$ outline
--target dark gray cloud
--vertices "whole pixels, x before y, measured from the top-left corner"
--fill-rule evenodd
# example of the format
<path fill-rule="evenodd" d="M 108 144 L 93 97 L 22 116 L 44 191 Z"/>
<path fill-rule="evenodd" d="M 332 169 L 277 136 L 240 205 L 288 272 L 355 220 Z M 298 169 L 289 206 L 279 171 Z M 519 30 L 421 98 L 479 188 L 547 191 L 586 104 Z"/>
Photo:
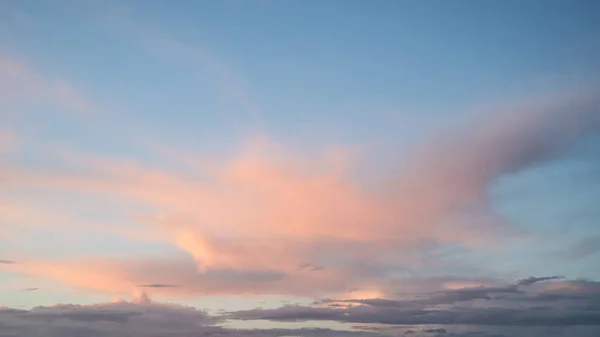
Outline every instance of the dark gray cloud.
<path fill-rule="evenodd" d="M 13 308 L 4 307 L 0 306 L 0 315 L 18 314 L 27 313 L 27 310 L 25 310 Z"/>
<path fill-rule="evenodd" d="M 421 300 L 421 304 L 429 305 L 452 304 L 458 302 L 462 302 L 480 299 L 490 299 L 495 294 L 516 294 L 522 292 L 513 286 L 508 286 L 506 287 L 478 287 L 447 290 L 435 293 L 431 298 L 427 299 Z"/>
<path fill-rule="evenodd" d="M 299 269 L 303 270 L 314 271 L 319 271 L 325 269 L 321 266 L 314 265 L 310 263 L 302 263 L 299 265 Z"/>
<path fill-rule="evenodd" d="M 423 332 L 428 333 L 447 334 L 447 330 L 442 328 L 438 328 L 436 329 L 427 329 L 423 330 Z"/>
<path fill-rule="evenodd" d="M 570 326 L 600 326 L 600 283 L 591 281 L 563 281 L 555 287 L 547 289 L 541 288 L 528 292 L 517 289 L 517 285 L 533 285 L 543 280 L 556 279 L 555 276 L 545 278 L 530 278 L 506 287 L 493 288 L 479 287 L 444 291 L 431 294 L 426 298 L 406 300 L 374 299 L 362 299 L 338 301 L 325 299 L 314 306 L 286 306 L 275 309 L 257 309 L 240 311 L 229 313 L 229 317 L 237 319 L 248 320 L 262 319 L 280 321 L 330 320 L 365 324 L 372 323 L 399 325 L 457 325 L 498 326 L 553 326 L 557 327 Z M 345 303 L 350 305 L 334 307 L 321 306 L 330 302 Z"/>
<path fill-rule="evenodd" d="M 596 311 L 591 312 L 587 310 L 559 310 L 553 311 L 549 308 L 543 307 L 525 309 L 505 308 L 489 308 L 457 307 L 447 310 L 416 309 L 380 308 L 364 305 L 345 309 L 314 308 L 306 307 L 290 307 L 275 309 L 257 309 L 241 311 L 230 314 L 231 319 L 254 320 L 262 319 L 266 320 L 287 321 L 331 320 L 343 322 L 361 323 L 365 324 L 370 323 L 405 325 L 453 325 L 458 324 L 499 326 L 497 325 L 520 326 L 555 326 L 600 325 L 600 312 Z"/>
<path fill-rule="evenodd" d="M 440 291 L 429 294 L 429 296 L 423 298 L 410 300 L 396 300 L 376 298 L 372 299 L 354 299 L 344 300 L 326 299 L 315 302 L 315 304 L 327 304 L 330 308 L 341 307 L 340 303 L 368 305 L 374 307 L 406 308 L 450 304 L 475 300 L 478 299 L 491 299 L 493 296 L 501 294 L 518 294 L 523 292 L 513 285 L 504 287 L 477 287 L 457 289 Z"/>
<path fill-rule="evenodd" d="M 142 284 L 144 285 L 139 285 L 139 287 L 144 288 L 174 288 L 178 287 L 178 285 L 170 284 Z"/>
<path fill-rule="evenodd" d="M 21 291 L 26 292 L 36 291 L 40 289 L 38 288 L 32 287 L 34 288 L 27 288 L 21 289 Z"/>
<path fill-rule="evenodd" d="M 6 260 L 0 259 L 0 264 L 13 264 L 16 262 L 11 260 Z"/>
<path fill-rule="evenodd" d="M 89 305 L 57 305 L 49 307 L 36 307 L 30 310 L 13 309 L 0 307 L 0 337 L 115 337 L 227 337 L 276 337 L 280 336 L 325 337 L 377 337 L 382 335 L 376 332 L 356 331 L 343 331 L 315 328 L 291 329 L 234 329 L 215 325 L 223 320 L 221 318 L 208 315 L 206 312 L 189 307 L 172 304 L 164 304 L 147 301 L 136 303 L 122 301 L 113 303 L 104 303 Z"/>
<path fill-rule="evenodd" d="M 551 276 L 549 277 L 530 277 L 526 279 L 519 280 L 517 284 L 517 285 L 521 285 L 525 286 L 544 281 L 551 280 L 563 279 L 565 277 L 557 276 Z"/>

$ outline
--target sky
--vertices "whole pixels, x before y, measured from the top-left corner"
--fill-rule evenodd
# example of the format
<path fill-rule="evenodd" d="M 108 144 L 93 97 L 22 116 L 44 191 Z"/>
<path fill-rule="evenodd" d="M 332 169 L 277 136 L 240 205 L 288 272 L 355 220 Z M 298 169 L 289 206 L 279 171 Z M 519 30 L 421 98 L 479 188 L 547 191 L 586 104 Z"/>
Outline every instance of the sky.
<path fill-rule="evenodd" d="M 531 336 L 590 337 L 600 335 L 600 27 L 600 3 L 592 0 L 473 1 L 343 0 L 136 0 L 0 0 L 0 337 L 119 336 L 337 337 L 436 336 L 527 337 Z"/>

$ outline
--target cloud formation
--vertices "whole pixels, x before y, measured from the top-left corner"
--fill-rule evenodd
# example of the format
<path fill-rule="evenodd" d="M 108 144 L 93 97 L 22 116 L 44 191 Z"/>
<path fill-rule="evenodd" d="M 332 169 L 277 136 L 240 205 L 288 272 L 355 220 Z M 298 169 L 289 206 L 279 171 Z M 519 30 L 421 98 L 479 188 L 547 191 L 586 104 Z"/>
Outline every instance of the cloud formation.
<path fill-rule="evenodd" d="M 427 329 L 423 330 L 423 332 L 428 333 L 447 334 L 447 330 L 442 328 L 438 328 L 436 329 Z"/>
<path fill-rule="evenodd" d="M 285 321 L 330 320 L 365 324 L 424 325 L 471 325 L 496 326 L 595 326 L 600 330 L 600 283 L 588 281 L 558 281 L 544 284 L 532 289 L 537 283 L 509 285 L 503 288 L 467 288 L 434 293 L 418 299 L 389 300 L 385 299 L 359 299 L 339 301 L 331 300 L 321 302 L 314 306 L 286 306 L 275 309 L 257 309 L 237 311 L 229 314 L 231 318 L 246 320 L 264 319 L 268 320 Z M 349 306 L 328 306 L 327 304 L 340 302 L 354 304 Z M 524 286 L 528 289 L 517 289 Z"/>
<path fill-rule="evenodd" d="M 119 293 L 129 293 L 133 290 L 143 288 L 157 295 L 172 296 L 206 295 L 215 294 L 254 294 L 258 293 L 322 295 L 339 292 L 344 289 L 345 285 L 342 275 L 320 271 L 319 277 L 314 277 L 311 272 L 298 271 L 290 275 L 273 269 L 250 269 L 246 270 L 227 268 L 211 268 L 199 273 L 193 260 L 189 259 L 164 259 L 160 260 L 150 259 L 84 259 L 76 261 L 43 261 L 23 263 L 16 265 L 6 266 L 3 270 L 29 275 L 35 277 L 50 278 L 79 288 L 112 294 Z"/>
<path fill-rule="evenodd" d="M 526 286 L 529 285 L 539 282 L 550 280 L 562 279 L 564 277 L 556 276 L 552 276 L 548 277 L 528 277 L 530 278 L 520 280 L 517 284 Z"/>
<path fill-rule="evenodd" d="M 147 301 L 140 302 L 119 300 L 112 303 L 101 303 L 89 305 L 58 304 L 50 307 L 37 307 L 27 310 L 6 308 L 0 307 L 0 336 L 23 337 L 61 337 L 65 336 L 84 337 L 121 337 L 129 336 L 148 337 L 173 336 L 206 337 L 210 336 L 231 337 L 257 337 L 300 336 L 311 337 L 322 336 L 339 337 L 354 336 L 371 337 L 380 336 L 379 334 L 366 332 L 339 331 L 327 329 L 234 329 L 215 325 L 222 322 L 220 318 L 209 315 L 205 312 L 189 307 L 173 304 L 166 304 Z"/>
<path fill-rule="evenodd" d="M 62 192 L 119 200 L 125 205 L 142 205 L 152 210 L 147 214 L 135 214 L 131 220 L 147 225 L 147 233 L 131 239 L 166 241 L 189 253 L 197 265 L 191 269 L 185 260 L 174 263 L 175 273 L 164 273 L 166 280 L 156 280 L 158 284 L 176 284 L 196 292 L 238 293 L 270 291 L 297 294 L 344 291 L 358 287 L 371 287 L 381 292 L 380 282 L 392 271 L 429 268 L 435 259 L 424 255 L 449 247 L 489 249 L 491 242 L 498 242 L 514 230 L 495 214 L 487 198 L 488 187 L 499 177 L 525 169 L 562 154 L 582 136 L 597 131 L 600 124 L 598 95 L 575 95 L 525 106 L 469 122 L 425 143 L 405 159 L 405 165 L 380 189 L 364 185 L 347 175 L 353 170 L 352 161 L 344 151 L 325 152 L 322 156 L 301 156 L 262 136 L 249 141 L 238 155 L 221 162 L 191 155 L 182 160 L 187 170 L 159 169 L 136 162 L 84 156 L 65 158 L 80 173 L 76 176 L 59 171 L 39 171 L 22 167 L 8 174 L 11 188 L 29 188 Z M 143 262 L 137 267 L 128 262 L 106 261 L 96 264 L 73 261 L 34 261 L 20 267 L 20 271 L 41 277 L 53 278 L 69 284 L 102 291 L 129 291 L 141 284 L 150 284 L 150 263 Z M 100 275 L 92 279 L 81 274 L 85 268 L 87 275 Z M 319 266 L 309 270 L 301 265 Z"/>
<path fill-rule="evenodd" d="M 87 337 L 91 336 L 104 337 L 138 336 L 143 337 L 175 336 L 198 337 L 277 337 L 290 336 L 313 337 L 383 337 L 405 335 L 417 336 L 446 335 L 457 337 L 477 336 L 488 337 L 504 337 L 515 336 L 532 337 L 539 336 L 562 337 L 595 337 L 598 332 L 598 326 L 575 326 L 565 329 L 555 326 L 546 328 L 534 327 L 451 325 L 442 327 L 438 325 L 421 327 L 416 326 L 376 325 L 366 325 L 354 326 L 352 330 L 335 330 L 324 328 L 267 328 L 268 323 L 262 322 L 262 328 L 255 329 L 241 328 L 234 328 L 236 321 L 225 321 L 226 317 L 212 316 L 201 310 L 176 304 L 154 302 L 147 299 L 140 300 L 139 296 L 131 301 L 117 299 L 113 302 L 84 305 L 63 304 L 29 309 L 20 309 L 0 307 L 0 336 L 23 337 L 60 337 L 64 336 Z"/>

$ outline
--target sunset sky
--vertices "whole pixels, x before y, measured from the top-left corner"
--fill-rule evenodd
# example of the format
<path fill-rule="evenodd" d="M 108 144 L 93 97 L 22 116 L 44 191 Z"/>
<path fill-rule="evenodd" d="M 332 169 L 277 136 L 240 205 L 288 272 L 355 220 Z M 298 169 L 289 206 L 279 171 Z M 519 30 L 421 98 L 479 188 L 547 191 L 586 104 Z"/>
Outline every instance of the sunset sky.
<path fill-rule="evenodd" d="M 486 337 L 600 337 L 600 1 L 590 0 L 372 0 L 0 0 L 0 337 L 297 337 L 477 336 Z"/>

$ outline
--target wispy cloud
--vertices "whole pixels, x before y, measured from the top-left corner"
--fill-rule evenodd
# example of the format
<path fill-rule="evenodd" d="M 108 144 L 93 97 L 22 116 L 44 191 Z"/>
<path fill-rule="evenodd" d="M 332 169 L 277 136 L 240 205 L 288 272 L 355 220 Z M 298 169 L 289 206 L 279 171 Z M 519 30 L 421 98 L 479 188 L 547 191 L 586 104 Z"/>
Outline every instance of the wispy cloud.
<path fill-rule="evenodd" d="M 596 254 L 600 252 L 600 236 L 592 236 L 580 240 L 576 242 L 570 246 L 565 251 L 559 252 L 559 256 L 566 259 L 570 260 L 574 260 L 584 258 Z"/>
<path fill-rule="evenodd" d="M 551 276 L 549 277 L 531 277 L 519 281 L 518 284 L 519 285 L 527 286 L 536 283 L 549 280 L 552 280 L 561 279 L 565 277 L 555 276 Z"/>
<path fill-rule="evenodd" d="M 41 288 L 23 288 L 25 289 L 21 289 L 21 291 L 26 292 L 30 292 L 39 290 Z"/>
<path fill-rule="evenodd" d="M 199 273 L 193 261 L 176 259 L 160 260 L 131 260 L 85 259 L 77 261 L 43 261 L 23 263 L 4 269 L 7 271 L 21 273 L 36 277 L 50 278 L 79 288 L 109 293 L 127 293 L 141 287 L 155 295 L 170 296 L 191 296 L 220 294 L 237 295 L 262 293 L 281 294 L 304 294 L 309 295 L 330 293 L 343 289 L 343 274 L 318 272 L 318 277 L 310 276 L 316 273 L 300 273 L 289 274 L 273 269 L 254 269 L 212 268 Z M 158 274 L 165 283 L 157 284 L 147 284 L 143 282 L 155 278 Z"/>
<path fill-rule="evenodd" d="M 196 74 L 199 80 L 208 80 L 223 96 L 226 103 L 234 105 L 230 108 L 232 112 L 229 116 L 237 127 L 244 127 L 245 131 L 263 129 L 261 113 L 259 106 L 251 94 L 249 82 L 242 73 L 220 57 L 210 46 L 186 41 L 174 35 L 156 29 L 148 25 L 137 16 L 131 13 L 136 13 L 139 9 L 129 3 L 128 5 L 121 5 L 116 9 L 109 10 L 101 15 L 106 25 L 117 30 L 120 36 L 130 39 L 132 44 L 155 56 L 163 57 L 175 63 L 184 65 L 189 69 L 191 74 Z"/>
<path fill-rule="evenodd" d="M 13 58 L 9 58 L 5 56 L 0 56 L 0 102 L 5 106 L 0 113 L 7 115 L 13 113 L 10 108 L 17 105 L 22 106 L 26 106 L 31 105 L 37 102 L 49 103 L 57 107 L 59 111 L 68 115 L 81 116 L 87 116 L 95 114 L 94 107 L 78 91 L 72 84 L 61 78 L 56 78 L 41 74 L 22 62 Z"/>

